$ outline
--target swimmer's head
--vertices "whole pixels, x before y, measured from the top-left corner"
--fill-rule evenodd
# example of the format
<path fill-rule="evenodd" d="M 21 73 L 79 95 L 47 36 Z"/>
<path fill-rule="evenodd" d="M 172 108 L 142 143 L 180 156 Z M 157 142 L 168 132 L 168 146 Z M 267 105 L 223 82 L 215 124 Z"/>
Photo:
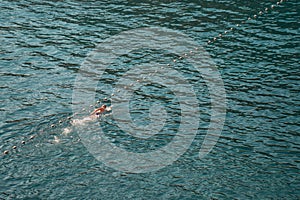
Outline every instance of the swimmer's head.
<path fill-rule="evenodd" d="M 107 106 L 105 104 L 100 107 L 105 108 L 107 107 Z"/>

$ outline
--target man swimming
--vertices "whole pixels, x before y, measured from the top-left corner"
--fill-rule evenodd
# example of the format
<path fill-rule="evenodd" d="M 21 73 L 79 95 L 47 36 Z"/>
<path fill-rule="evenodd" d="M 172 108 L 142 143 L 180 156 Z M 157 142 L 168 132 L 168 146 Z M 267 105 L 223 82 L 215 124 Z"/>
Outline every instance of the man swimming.
<path fill-rule="evenodd" d="M 106 111 L 106 107 L 108 107 L 106 105 L 102 105 L 101 107 L 94 110 L 90 115 L 91 116 L 96 115 L 94 116 L 99 116 L 101 114 Z"/>

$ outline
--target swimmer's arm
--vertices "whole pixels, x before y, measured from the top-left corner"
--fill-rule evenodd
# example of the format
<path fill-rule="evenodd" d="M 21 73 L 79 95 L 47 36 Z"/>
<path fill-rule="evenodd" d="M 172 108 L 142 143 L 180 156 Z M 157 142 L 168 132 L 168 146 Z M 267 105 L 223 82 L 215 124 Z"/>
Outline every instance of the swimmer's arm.
<path fill-rule="evenodd" d="M 96 109 L 89 115 L 93 115 L 97 113 L 100 109 L 100 108 Z"/>

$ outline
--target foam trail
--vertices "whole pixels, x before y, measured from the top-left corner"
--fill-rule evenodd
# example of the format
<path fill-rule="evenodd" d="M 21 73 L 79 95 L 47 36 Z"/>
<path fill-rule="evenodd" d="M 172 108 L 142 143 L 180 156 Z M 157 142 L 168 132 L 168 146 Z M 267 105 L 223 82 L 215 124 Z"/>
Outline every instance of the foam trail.
<path fill-rule="evenodd" d="M 64 128 L 62 133 L 63 135 L 67 135 L 72 132 L 72 128 L 71 127 L 68 127 Z"/>
<path fill-rule="evenodd" d="M 73 119 L 71 122 L 71 123 L 73 126 L 84 125 L 89 122 L 93 121 L 98 118 L 96 117 L 98 116 L 87 116 L 89 117 L 85 117 L 82 119 Z"/>

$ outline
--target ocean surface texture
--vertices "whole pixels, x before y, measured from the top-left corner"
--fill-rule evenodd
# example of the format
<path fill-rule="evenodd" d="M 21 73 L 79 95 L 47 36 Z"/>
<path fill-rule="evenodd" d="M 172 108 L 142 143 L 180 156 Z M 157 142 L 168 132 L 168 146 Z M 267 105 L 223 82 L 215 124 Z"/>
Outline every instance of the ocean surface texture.
<path fill-rule="evenodd" d="M 146 1 L 140 0 L 116 1 L 68 0 L 64 1 L 48 0 L 0 0 L 0 199 L 176 199 L 181 200 L 188 199 L 300 199 L 300 50 L 299 23 L 300 0 L 295 0 L 243 0 L 222 0 Z M 205 157 L 199 159 L 199 153 L 209 129 L 216 132 L 206 141 L 214 147 Z M 222 116 L 215 117 L 213 109 L 223 110 L 218 103 L 226 101 L 225 121 L 218 139 L 217 124 L 222 124 Z M 98 118 L 88 118 L 90 112 L 104 103 L 113 109 Z M 201 74 L 198 69 L 208 72 L 212 62 L 220 76 L 219 82 L 210 76 Z M 214 89 L 223 81 L 226 97 Z M 77 101 L 75 89 L 83 94 L 82 101 Z M 191 46 L 186 45 L 180 35 L 192 42 Z M 114 152 L 116 149 L 128 152 L 128 156 Z M 90 80 L 80 82 L 79 75 Z M 199 58 L 196 63 L 191 62 L 192 58 Z M 126 91 L 132 95 L 126 98 Z M 174 161 L 167 160 L 174 155 Z M 219 98 L 213 100 L 212 94 Z M 144 161 L 140 155 L 147 156 Z M 113 149 L 104 145 L 111 144 Z M 122 106 L 124 101 L 128 107 Z M 90 81 L 96 85 L 89 85 Z"/>

